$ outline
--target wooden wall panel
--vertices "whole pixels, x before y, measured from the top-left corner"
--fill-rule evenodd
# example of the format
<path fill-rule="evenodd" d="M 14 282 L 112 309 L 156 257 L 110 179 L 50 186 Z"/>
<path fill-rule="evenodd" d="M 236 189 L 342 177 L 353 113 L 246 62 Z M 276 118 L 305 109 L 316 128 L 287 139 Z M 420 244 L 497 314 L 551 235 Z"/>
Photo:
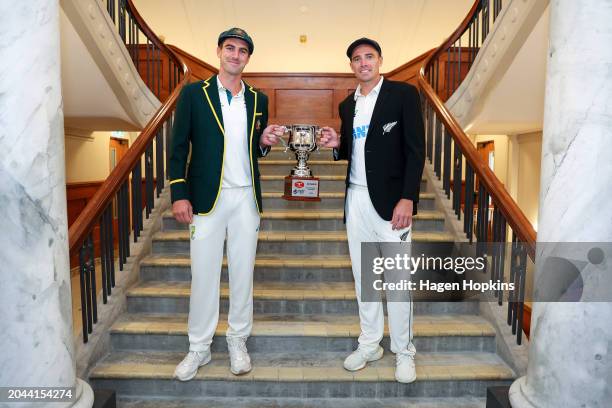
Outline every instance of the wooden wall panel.
<path fill-rule="evenodd" d="M 333 90 L 329 89 L 318 90 L 316 89 L 276 89 L 275 94 L 274 117 L 291 118 L 310 117 L 310 116 L 322 119 L 331 119 L 333 116 Z"/>
<path fill-rule="evenodd" d="M 245 81 L 265 93 L 268 97 L 269 123 L 284 124 L 306 123 L 321 126 L 328 125 L 339 129 L 338 105 L 356 89 L 357 82 L 352 73 L 250 73 L 246 72 L 243 76 Z M 411 61 L 383 75 L 391 80 L 402 81 L 416 85 L 418 70 L 431 51 L 417 57 Z M 194 81 L 205 79 L 218 72 L 217 68 L 178 48 L 170 45 L 171 49 L 185 59 L 192 72 L 192 77 Z M 159 69 L 164 75 L 160 88 L 160 96 L 162 100 L 167 97 L 169 76 L 166 74 L 169 66 L 167 59 L 161 54 L 159 64 L 149 64 L 149 70 Z M 139 70 L 143 78 L 147 77 L 147 63 L 141 62 Z M 141 59 L 146 59 L 146 49 L 141 47 L 140 54 Z"/>

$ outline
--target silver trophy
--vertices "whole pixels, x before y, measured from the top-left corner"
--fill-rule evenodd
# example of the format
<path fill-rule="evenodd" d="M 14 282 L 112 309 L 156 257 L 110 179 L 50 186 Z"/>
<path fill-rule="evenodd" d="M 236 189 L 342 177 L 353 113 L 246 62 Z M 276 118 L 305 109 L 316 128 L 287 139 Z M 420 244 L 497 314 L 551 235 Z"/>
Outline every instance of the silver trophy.
<path fill-rule="evenodd" d="M 307 164 L 308 158 L 313 151 L 318 150 L 317 142 L 317 138 L 320 134 L 321 130 L 318 126 L 301 124 L 284 126 L 284 133 L 288 135 L 288 143 L 282 137 L 281 140 L 285 147 L 285 153 L 289 150 L 294 151 L 297 161 L 297 165 L 291 170 L 290 175 L 285 177 L 285 192 L 283 197 L 288 200 L 320 201 L 319 194 L 319 179 L 313 176 L 312 172 Z"/>
<path fill-rule="evenodd" d="M 284 125 L 285 134 L 288 134 L 288 143 L 281 139 L 285 146 L 286 150 L 289 149 L 295 153 L 298 162 L 296 167 L 291 170 L 291 176 L 304 177 L 312 177 L 312 173 L 307 164 L 310 153 L 318 149 L 317 142 L 317 136 L 320 134 L 321 130 L 318 126 L 301 124 L 297 124 L 293 125 Z"/>

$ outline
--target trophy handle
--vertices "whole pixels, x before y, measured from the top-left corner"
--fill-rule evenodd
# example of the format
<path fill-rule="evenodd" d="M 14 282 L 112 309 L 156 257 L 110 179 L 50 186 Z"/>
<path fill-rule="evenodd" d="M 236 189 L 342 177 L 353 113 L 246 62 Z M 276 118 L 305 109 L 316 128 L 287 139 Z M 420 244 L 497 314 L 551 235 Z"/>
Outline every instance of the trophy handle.
<path fill-rule="evenodd" d="M 320 138 L 322 131 L 321 127 L 317 126 L 315 126 L 315 148 L 313 151 L 317 153 L 317 154 L 320 153 L 319 143 L 317 142 L 321 139 Z"/>
<path fill-rule="evenodd" d="M 289 146 L 287 141 L 285 141 L 284 137 L 282 137 L 280 138 L 281 142 L 285 148 L 284 153 L 285 153 L 289 150 Z M 284 135 L 286 134 L 290 134 L 291 132 L 291 126 L 286 125 L 282 125 L 282 126 L 284 129 Z"/>

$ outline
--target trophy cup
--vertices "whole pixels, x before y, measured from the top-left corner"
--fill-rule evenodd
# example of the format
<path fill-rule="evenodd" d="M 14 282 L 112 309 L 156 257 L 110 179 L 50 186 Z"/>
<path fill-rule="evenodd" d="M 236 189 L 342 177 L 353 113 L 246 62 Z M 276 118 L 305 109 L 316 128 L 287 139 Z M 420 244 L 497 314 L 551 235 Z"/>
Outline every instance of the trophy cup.
<path fill-rule="evenodd" d="M 296 124 L 285 126 L 285 134 L 288 134 L 288 143 L 281 139 L 285 145 L 285 151 L 289 149 L 294 152 L 297 160 L 297 165 L 291 171 L 290 175 L 285 177 L 284 192 L 283 198 L 289 200 L 314 201 L 320 201 L 319 194 L 319 179 L 313 176 L 312 172 L 307 164 L 310 153 L 318 149 L 316 137 L 320 132 L 320 128 L 313 125 Z"/>

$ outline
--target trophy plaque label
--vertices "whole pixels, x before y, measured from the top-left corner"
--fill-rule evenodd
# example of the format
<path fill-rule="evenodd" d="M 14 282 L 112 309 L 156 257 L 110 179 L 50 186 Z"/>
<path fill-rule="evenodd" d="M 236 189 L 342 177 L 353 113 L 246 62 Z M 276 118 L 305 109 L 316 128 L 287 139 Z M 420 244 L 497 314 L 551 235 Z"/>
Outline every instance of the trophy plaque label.
<path fill-rule="evenodd" d="M 319 194 L 319 179 L 314 177 L 310 178 L 303 178 L 291 176 L 285 176 L 285 189 L 283 198 L 290 200 L 320 201 Z"/>
<path fill-rule="evenodd" d="M 297 165 L 291 170 L 290 175 L 285 177 L 284 192 L 283 198 L 289 200 L 316 201 L 320 201 L 319 194 L 319 179 L 313 176 L 312 172 L 307 164 L 310 153 L 318 149 L 317 142 L 317 137 L 320 133 L 320 129 L 316 126 L 312 125 L 297 124 L 297 125 L 284 126 L 285 130 L 285 134 L 288 134 L 288 142 L 283 142 L 286 148 L 285 151 L 289 149 L 294 152 L 297 160 Z"/>

